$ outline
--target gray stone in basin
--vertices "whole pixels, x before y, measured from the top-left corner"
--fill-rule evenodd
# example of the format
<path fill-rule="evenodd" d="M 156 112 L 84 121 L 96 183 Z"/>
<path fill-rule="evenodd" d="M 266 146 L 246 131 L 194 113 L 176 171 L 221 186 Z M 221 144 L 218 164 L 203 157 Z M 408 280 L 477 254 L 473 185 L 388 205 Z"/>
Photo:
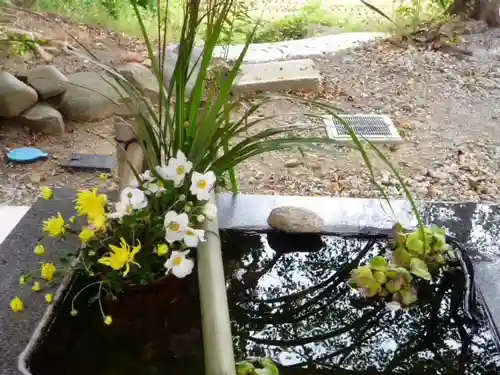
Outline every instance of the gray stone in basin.
<path fill-rule="evenodd" d="M 35 90 L 21 81 L 11 74 L 5 71 L 0 71 L 0 117 L 15 117 L 19 115 L 24 111 L 33 106 L 38 101 L 38 96 Z"/>
<path fill-rule="evenodd" d="M 68 78 L 56 67 L 52 65 L 48 65 L 46 66 L 41 66 L 27 71 L 19 75 L 20 77 L 24 77 L 29 85 L 35 89 L 42 100 L 45 100 L 64 93 L 67 89 Z"/>
<path fill-rule="evenodd" d="M 19 284 L 20 270 L 37 270 L 40 266 L 40 258 L 33 253 L 33 248 L 41 234 L 41 221 L 60 212 L 63 216 L 68 217 L 74 214 L 72 204 L 68 204 L 74 199 L 74 192 L 63 189 L 56 189 L 54 200 L 48 201 L 38 200 L 21 220 L 15 228 L 0 246 L 0 375 L 7 375 L 19 374 L 17 367 L 18 357 L 28 342 L 47 306 L 44 300 L 44 293 L 33 293 L 26 287 L 22 292 Z M 61 255 L 65 254 L 72 249 L 77 249 L 78 243 L 76 238 L 59 244 L 55 241 L 44 241 L 48 250 L 44 260 L 57 263 Z M 9 301 L 16 296 L 20 296 L 25 301 L 25 311 L 21 313 L 12 313 L 9 308 Z"/>
<path fill-rule="evenodd" d="M 270 227 L 289 233 L 319 233 L 324 231 L 324 221 L 319 215 L 309 209 L 291 206 L 285 206 L 272 209 L 267 220 Z"/>
<path fill-rule="evenodd" d="M 37 103 L 37 104 L 20 115 L 20 120 L 34 132 L 38 132 L 52 135 L 64 133 L 67 130 L 61 113 L 50 105 L 42 103 Z"/>
<path fill-rule="evenodd" d="M 118 84 L 113 78 L 108 75 L 102 74 L 95 72 L 81 72 L 68 75 L 69 82 L 67 91 L 62 98 L 59 108 L 66 118 L 73 121 L 96 121 L 108 118 L 115 114 L 122 115 L 130 115 L 131 111 L 129 107 L 130 102 L 130 98 L 126 91 L 120 88 Z"/>

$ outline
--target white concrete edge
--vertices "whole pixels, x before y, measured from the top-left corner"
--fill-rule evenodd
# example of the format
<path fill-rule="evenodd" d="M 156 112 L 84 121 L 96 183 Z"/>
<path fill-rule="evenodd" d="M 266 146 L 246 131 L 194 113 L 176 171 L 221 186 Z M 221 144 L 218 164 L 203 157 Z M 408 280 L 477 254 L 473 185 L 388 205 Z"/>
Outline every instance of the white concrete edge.
<path fill-rule="evenodd" d="M 207 240 L 198 246 L 197 257 L 200 303 L 201 310 L 205 367 L 205 375 L 236 375 L 235 363 L 226 286 L 218 223 L 216 218 L 211 221 L 207 220 L 204 226 Z M 215 193 L 211 194 L 210 202 L 215 204 Z"/>
<path fill-rule="evenodd" d="M 16 206 L 0 205 L 0 244 L 5 240 L 10 233 L 29 210 L 31 206 Z"/>

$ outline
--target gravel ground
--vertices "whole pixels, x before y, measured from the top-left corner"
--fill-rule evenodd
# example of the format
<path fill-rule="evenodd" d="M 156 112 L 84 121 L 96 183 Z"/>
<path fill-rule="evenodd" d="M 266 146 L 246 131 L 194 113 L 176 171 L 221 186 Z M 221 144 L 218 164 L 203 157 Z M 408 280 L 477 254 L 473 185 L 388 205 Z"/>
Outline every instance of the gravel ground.
<path fill-rule="evenodd" d="M 467 201 L 499 201 L 499 167 L 500 140 L 497 129 L 500 112 L 499 98 L 500 78 L 500 30 L 490 30 L 485 33 L 467 36 L 463 46 L 474 51 L 474 56 L 454 55 L 412 48 L 398 48 L 386 42 L 374 43 L 319 60 L 317 64 L 325 78 L 323 97 L 350 113 L 384 113 L 390 115 L 406 142 L 398 147 L 381 147 L 387 156 L 401 172 L 410 188 L 418 198 L 430 200 Z M 378 197 L 378 193 L 371 183 L 358 152 L 341 146 L 327 149 L 318 147 L 307 151 L 306 159 L 297 151 L 274 153 L 248 160 L 238 170 L 242 193 L 301 195 L 319 195 L 349 197 Z M 112 135 L 113 121 L 103 124 L 77 125 L 63 138 L 44 137 L 27 142 L 25 136 L 0 128 L 6 142 L 2 141 L 7 148 L 33 144 L 48 151 L 55 157 L 47 162 L 28 166 L 11 166 L 2 174 L 0 169 L 0 204 L 28 204 L 36 197 L 40 185 L 63 185 L 76 188 L 90 184 L 98 177 L 91 174 L 70 174 L 58 168 L 58 161 L 73 151 L 112 154 L 114 146 L 102 140 Z M 310 109 L 292 102 L 280 101 L 265 108 L 260 115 L 306 112 Z M 386 169 L 380 168 L 377 177 L 391 197 L 402 197 L 402 188 Z M 312 122 L 306 118 L 295 114 L 280 120 L 280 123 Z M 310 129 L 305 127 L 301 134 L 325 136 L 324 129 Z M 263 123 L 260 128 L 275 126 L 275 121 Z"/>
<path fill-rule="evenodd" d="M 498 119 L 500 115 L 500 65 L 497 60 L 500 53 L 500 30 L 490 30 L 485 33 L 469 35 L 462 46 L 474 51 L 474 56 L 454 56 L 435 51 L 397 48 L 387 43 L 373 43 L 317 62 L 326 79 L 326 89 L 333 103 L 350 113 L 385 113 L 391 116 L 406 143 L 396 148 L 382 148 L 404 176 L 406 182 L 417 197 L 430 200 L 467 201 L 499 201 L 499 154 Z M 371 197 L 378 196 L 366 173 L 359 155 L 343 148 L 337 148 L 333 153 L 315 152 L 302 162 L 300 153 L 280 153 L 247 163 L 244 170 L 240 171 L 243 191 L 268 194 L 328 195 L 347 197 Z M 391 197 L 402 197 L 402 188 L 387 170 L 381 170 L 377 175 Z M 285 110 L 286 105 L 281 103 L 268 111 L 279 113 Z"/>

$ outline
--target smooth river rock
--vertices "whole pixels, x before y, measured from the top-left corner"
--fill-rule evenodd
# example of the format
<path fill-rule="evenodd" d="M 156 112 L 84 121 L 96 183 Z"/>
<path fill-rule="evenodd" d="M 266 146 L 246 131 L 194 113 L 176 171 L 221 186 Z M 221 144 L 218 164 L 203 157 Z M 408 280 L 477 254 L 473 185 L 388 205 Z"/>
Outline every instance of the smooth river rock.
<path fill-rule="evenodd" d="M 324 220 L 318 215 L 310 210 L 298 207 L 288 206 L 283 207 L 279 207 L 272 210 L 268 217 L 267 222 L 271 227 L 288 233 L 316 233 L 324 231 Z"/>

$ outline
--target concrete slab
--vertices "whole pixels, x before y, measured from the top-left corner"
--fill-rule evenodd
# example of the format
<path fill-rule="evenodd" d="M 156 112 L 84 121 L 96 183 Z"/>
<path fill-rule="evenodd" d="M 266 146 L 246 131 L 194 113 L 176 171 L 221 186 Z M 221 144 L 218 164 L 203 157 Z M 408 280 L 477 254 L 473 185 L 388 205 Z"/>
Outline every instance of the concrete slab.
<path fill-rule="evenodd" d="M 274 62 L 251 64 L 246 64 L 242 65 L 241 72 L 233 88 L 233 93 L 235 96 L 257 92 L 275 92 L 285 90 L 299 89 L 310 90 L 316 90 L 320 82 L 320 73 L 315 69 L 314 62 L 310 59 L 301 59 L 299 60 L 294 60 Z"/>
<path fill-rule="evenodd" d="M 388 34 L 373 32 L 357 32 L 308 38 L 299 40 L 271 43 L 261 43 L 251 44 L 248 49 L 243 61 L 245 63 L 254 63 L 295 59 L 307 57 L 318 57 L 328 53 L 333 53 L 342 51 L 362 44 L 378 38 L 386 38 Z M 232 61 L 236 60 L 245 46 L 241 44 L 226 47 L 222 46 L 215 47 L 213 57 L 226 59 Z"/>

